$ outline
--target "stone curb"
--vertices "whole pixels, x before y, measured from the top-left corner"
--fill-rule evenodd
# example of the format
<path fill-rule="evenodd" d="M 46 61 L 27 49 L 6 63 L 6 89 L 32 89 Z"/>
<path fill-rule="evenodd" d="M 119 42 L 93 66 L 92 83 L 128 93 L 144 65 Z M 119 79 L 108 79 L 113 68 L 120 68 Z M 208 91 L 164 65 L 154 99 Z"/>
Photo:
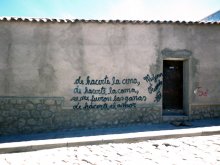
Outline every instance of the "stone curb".
<path fill-rule="evenodd" d="M 190 137 L 197 136 L 204 136 L 220 134 L 220 126 L 215 126 L 211 127 L 194 128 L 184 129 L 173 130 L 157 131 L 140 132 L 134 133 L 116 134 L 104 135 L 79 137 L 67 138 L 54 139 L 42 140 L 29 141 L 21 142 L 16 142 L 4 143 L 0 144 L 0 154 L 8 153 L 33 151 L 45 149 L 49 149 L 63 147 L 70 147 L 88 145 L 95 145 L 111 143 L 130 143 L 143 141 L 150 140 L 158 140 L 172 138 Z"/>

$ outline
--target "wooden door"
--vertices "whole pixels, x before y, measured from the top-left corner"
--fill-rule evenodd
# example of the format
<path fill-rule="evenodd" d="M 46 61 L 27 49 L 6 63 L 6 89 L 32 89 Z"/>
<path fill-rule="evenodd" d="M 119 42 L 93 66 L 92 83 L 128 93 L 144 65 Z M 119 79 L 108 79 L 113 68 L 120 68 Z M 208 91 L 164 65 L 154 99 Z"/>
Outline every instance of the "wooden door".
<path fill-rule="evenodd" d="M 182 109 L 183 107 L 183 61 L 174 61 L 164 60 L 163 67 L 163 109 Z"/>

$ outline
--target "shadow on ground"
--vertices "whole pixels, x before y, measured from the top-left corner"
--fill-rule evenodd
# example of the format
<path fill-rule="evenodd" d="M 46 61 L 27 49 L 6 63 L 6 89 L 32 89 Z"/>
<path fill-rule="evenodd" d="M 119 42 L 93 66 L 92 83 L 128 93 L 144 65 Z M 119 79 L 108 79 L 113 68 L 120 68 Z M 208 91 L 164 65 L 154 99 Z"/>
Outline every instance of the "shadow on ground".
<path fill-rule="evenodd" d="M 123 126 L 117 127 L 106 128 L 83 130 L 84 129 L 71 130 L 55 132 L 45 133 L 32 134 L 22 135 L 0 136 L 0 143 L 13 142 L 29 141 L 34 140 L 41 140 L 52 139 L 63 138 L 78 137 L 95 136 L 99 135 L 116 134 L 130 133 L 141 132 L 157 131 L 168 130 L 182 129 L 197 128 L 203 127 L 220 126 L 220 120 L 219 118 L 217 119 L 197 120 L 188 122 L 191 124 L 183 125 L 175 126 L 175 125 L 167 123 L 159 124 L 137 124 L 129 125 L 122 127 Z"/>

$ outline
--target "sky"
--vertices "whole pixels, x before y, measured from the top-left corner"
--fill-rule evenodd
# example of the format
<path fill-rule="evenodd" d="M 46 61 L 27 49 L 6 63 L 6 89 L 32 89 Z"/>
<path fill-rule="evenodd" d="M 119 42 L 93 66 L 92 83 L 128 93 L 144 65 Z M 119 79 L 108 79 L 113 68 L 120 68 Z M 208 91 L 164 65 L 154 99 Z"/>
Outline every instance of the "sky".
<path fill-rule="evenodd" d="M 219 10 L 220 10 L 220 0 L 0 0 L 0 16 L 2 17 L 6 16 L 7 17 L 13 16 L 14 17 L 55 18 L 74 19 L 96 19 L 100 20 L 104 19 L 107 20 L 111 19 L 114 20 L 118 19 L 123 20 L 168 20 L 177 21 L 175 20 L 184 21 L 196 21 L 200 20 L 209 15 Z"/>

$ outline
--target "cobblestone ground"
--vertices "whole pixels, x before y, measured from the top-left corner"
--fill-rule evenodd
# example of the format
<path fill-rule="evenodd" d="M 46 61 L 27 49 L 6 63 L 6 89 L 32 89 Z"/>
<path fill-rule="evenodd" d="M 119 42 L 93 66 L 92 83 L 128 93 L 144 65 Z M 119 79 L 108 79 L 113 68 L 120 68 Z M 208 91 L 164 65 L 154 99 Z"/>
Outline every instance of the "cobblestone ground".
<path fill-rule="evenodd" d="M 65 148 L 60 148 L 54 149 L 20 153 L 4 154 L 0 154 L 0 165 L 34 165 L 43 164 L 47 165 L 54 164 L 60 165 L 65 164 L 65 165 L 72 164 L 88 165 L 95 164 L 105 165 L 110 164 L 116 165 L 119 164 L 136 164 L 140 165 L 142 164 L 146 165 L 151 164 L 174 165 L 172 164 L 180 165 L 178 164 L 191 165 L 198 165 L 207 164 L 216 165 L 220 164 L 220 135 L 215 135 L 213 136 L 190 137 L 184 138 L 175 139 L 157 140 L 153 140 L 142 142 L 128 144 L 127 143 L 96 145 L 85 146 Z"/>

